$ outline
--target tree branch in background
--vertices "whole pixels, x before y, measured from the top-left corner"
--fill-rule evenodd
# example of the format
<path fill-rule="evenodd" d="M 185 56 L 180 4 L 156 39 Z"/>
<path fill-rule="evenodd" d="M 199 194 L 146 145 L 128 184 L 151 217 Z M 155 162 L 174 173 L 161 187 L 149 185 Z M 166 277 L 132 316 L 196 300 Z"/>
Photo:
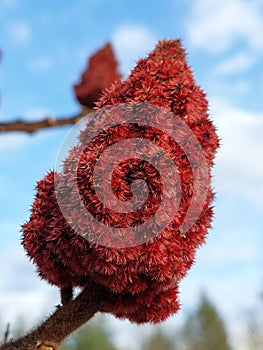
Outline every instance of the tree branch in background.
<path fill-rule="evenodd" d="M 74 116 L 65 118 L 59 118 L 57 119 L 53 117 L 48 117 L 38 121 L 32 122 L 24 121 L 22 120 L 18 120 L 11 122 L 0 123 L 0 133 L 7 132 L 12 132 L 17 131 L 29 133 L 31 134 L 35 132 L 40 129 L 53 127 L 57 127 L 65 125 L 75 124 L 82 118 L 93 111 L 93 109 L 85 106 L 84 105 L 82 111 L 78 114 Z"/>
<path fill-rule="evenodd" d="M 62 125 L 76 124 L 81 118 L 90 113 L 91 113 L 97 102 L 101 96 L 104 89 L 108 88 L 113 82 L 121 78 L 118 68 L 118 64 L 111 46 L 108 42 L 103 48 L 98 51 L 89 59 L 87 67 L 82 75 L 80 83 L 74 86 L 74 89 L 76 98 L 82 106 L 82 112 L 74 116 L 65 118 L 57 118 L 50 116 L 38 121 L 30 122 L 18 119 L 12 122 L 0 122 L 0 132 L 8 132 L 17 131 L 29 133 L 33 133 L 40 129 L 46 128 L 64 126 Z M 1 58 L 1 50 L 0 52 L 0 60 Z"/>

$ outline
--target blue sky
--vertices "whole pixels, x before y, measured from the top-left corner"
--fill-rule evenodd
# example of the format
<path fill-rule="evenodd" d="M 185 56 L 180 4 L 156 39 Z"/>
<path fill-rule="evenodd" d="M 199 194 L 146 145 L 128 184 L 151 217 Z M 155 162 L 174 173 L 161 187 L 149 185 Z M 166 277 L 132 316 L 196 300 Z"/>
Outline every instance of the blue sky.
<path fill-rule="evenodd" d="M 262 67 L 263 49 L 263 0 L 257 0 L 200 0 L 132 1 L 80 0 L 68 2 L 62 0 L 41 2 L 10 0 L 0 0 L 0 45 L 3 55 L 0 65 L 0 88 L 1 94 L 0 119 L 7 121 L 19 117 L 36 120 L 47 115 L 64 116 L 71 115 L 79 110 L 72 88 L 86 65 L 88 56 L 109 41 L 113 44 L 124 77 L 139 58 L 145 56 L 154 46 L 158 40 L 168 38 L 181 38 L 188 53 L 188 59 L 198 83 L 206 91 L 210 104 L 210 114 L 218 128 L 222 143 L 214 170 L 214 185 L 217 193 L 214 225 L 207 243 L 198 253 L 197 263 L 182 284 L 181 298 L 183 306 L 180 316 L 173 318 L 173 324 L 179 321 L 195 303 L 201 290 L 206 290 L 231 326 L 233 337 L 242 333 L 243 325 L 239 318 L 256 304 L 259 293 L 263 286 L 262 262 L 263 228 L 263 108 L 263 71 Z M 43 176 L 47 170 L 54 168 L 57 152 L 70 127 L 43 130 L 29 136 L 21 133 L 0 134 L 0 307 L 3 323 L 30 309 L 30 320 L 34 319 L 51 308 L 57 301 L 57 292 L 36 277 L 32 266 L 25 257 L 19 246 L 20 226 L 28 217 L 30 204 L 33 198 L 35 181 Z"/>

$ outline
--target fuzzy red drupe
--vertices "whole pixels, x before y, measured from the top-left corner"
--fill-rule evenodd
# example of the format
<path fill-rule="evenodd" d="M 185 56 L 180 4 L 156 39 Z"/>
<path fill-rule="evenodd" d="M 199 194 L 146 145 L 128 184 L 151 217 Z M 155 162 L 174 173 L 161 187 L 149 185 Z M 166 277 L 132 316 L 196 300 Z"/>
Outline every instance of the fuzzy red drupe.
<path fill-rule="evenodd" d="M 204 243 L 213 216 L 212 203 L 213 198 L 210 173 L 208 184 L 200 185 L 200 192 L 207 186 L 207 195 L 197 220 L 186 232 L 181 233 L 180 228 L 193 197 L 193 171 L 189 162 L 181 149 L 168 140 L 163 140 L 165 135 L 156 133 L 151 128 L 139 127 L 135 130 L 129 129 L 125 125 L 114 132 L 102 134 L 92 142 L 93 152 L 89 154 L 81 151 L 86 144 L 88 131 L 97 121 L 91 120 L 84 131 L 80 133 L 79 144 L 72 149 L 65 161 L 63 174 L 55 174 L 59 190 L 66 195 L 70 193 L 71 183 L 75 180 L 74 163 L 78 163 L 78 183 L 82 200 L 91 211 L 95 208 L 99 208 L 99 220 L 105 223 L 113 224 L 120 219 L 101 207 L 91 185 L 93 175 L 86 170 L 94 164 L 96 151 L 109 144 L 119 141 L 121 137 L 125 138 L 139 136 L 160 144 L 176 163 L 179 169 L 182 189 L 180 206 L 172 222 L 157 235 L 143 244 L 119 248 L 97 245 L 75 232 L 63 215 L 58 204 L 53 172 L 48 173 L 37 185 L 37 192 L 29 222 L 23 225 L 23 244 L 30 258 L 37 264 L 39 275 L 50 283 L 60 287 L 73 286 L 83 287 L 91 281 L 104 286 L 108 290 L 107 299 L 102 302 L 101 310 L 138 323 L 149 322 L 160 322 L 179 310 L 178 289 L 179 283 L 193 263 L 197 248 Z M 99 109 L 124 103 L 136 104 L 141 102 L 168 110 L 184 121 L 201 145 L 206 165 L 211 169 L 219 142 L 215 129 L 208 115 L 208 104 L 204 93 L 196 84 L 190 68 L 186 62 L 185 52 L 179 40 L 160 41 L 147 58 L 139 60 L 129 77 L 123 82 L 117 80 L 105 91 L 96 105 Z M 127 163 L 114 173 L 112 186 L 117 196 L 130 199 L 130 184 L 134 179 L 145 178 L 150 189 L 149 200 L 149 210 L 136 216 L 121 216 L 123 227 L 129 226 L 130 220 L 140 221 L 153 214 L 161 197 L 161 180 L 155 171 L 149 164 L 137 162 L 137 170 Z M 77 203 L 70 203 L 71 220 L 81 227 L 85 226 Z M 80 88 L 76 88 L 77 97 L 84 105 L 89 98 L 89 92 L 83 88 L 83 96 Z M 109 80 L 118 78 L 117 72 Z M 113 63 L 113 73 L 117 67 Z"/>

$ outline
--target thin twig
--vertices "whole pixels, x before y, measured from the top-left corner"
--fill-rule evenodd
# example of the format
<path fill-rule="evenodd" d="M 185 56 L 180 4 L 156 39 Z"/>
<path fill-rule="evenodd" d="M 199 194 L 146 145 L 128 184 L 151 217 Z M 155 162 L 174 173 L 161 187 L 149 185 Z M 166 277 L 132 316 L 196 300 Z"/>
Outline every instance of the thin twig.
<path fill-rule="evenodd" d="M 4 334 L 4 342 L 5 344 L 8 340 L 10 331 L 10 323 L 8 323 L 6 329 L 5 333 Z"/>
<path fill-rule="evenodd" d="M 84 106 L 81 112 L 71 117 L 56 118 L 50 116 L 38 121 L 33 122 L 29 122 L 24 120 L 16 120 L 12 122 L 6 122 L 0 123 L 0 133 L 7 132 L 12 132 L 17 131 L 29 133 L 33 133 L 40 129 L 46 128 L 63 126 L 64 125 L 75 124 L 82 118 L 93 111 L 93 109 Z"/>

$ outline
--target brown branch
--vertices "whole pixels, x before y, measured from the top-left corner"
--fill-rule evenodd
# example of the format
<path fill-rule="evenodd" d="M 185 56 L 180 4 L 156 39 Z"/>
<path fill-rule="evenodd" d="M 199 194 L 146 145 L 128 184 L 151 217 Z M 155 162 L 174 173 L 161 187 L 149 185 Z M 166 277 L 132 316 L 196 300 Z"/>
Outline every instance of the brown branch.
<path fill-rule="evenodd" d="M 21 120 L 17 120 L 13 122 L 8 122 L 0 123 L 0 133 L 3 132 L 8 132 L 19 131 L 29 133 L 33 133 L 40 129 L 52 127 L 57 127 L 65 125 L 74 124 L 75 124 L 82 118 L 93 111 L 91 108 L 83 106 L 82 112 L 72 117 L 62 118 L 46 117 L 47 118 L 34 122 L 29 122 Z"/>
<path fill-rule="evenodd" d="M 93 317 L 95 313 L 101 310 L 101 304 L 105 298 L 106 291 L 102 286 L 92 283 L 90 283 L 76 298 L 66 305 L 60 307 L 45 321 L 27 335 L 17 340 L 8 342 L 0 346 L 0 350 L 57 350 L 62 341 L 73 332 Z"/>

